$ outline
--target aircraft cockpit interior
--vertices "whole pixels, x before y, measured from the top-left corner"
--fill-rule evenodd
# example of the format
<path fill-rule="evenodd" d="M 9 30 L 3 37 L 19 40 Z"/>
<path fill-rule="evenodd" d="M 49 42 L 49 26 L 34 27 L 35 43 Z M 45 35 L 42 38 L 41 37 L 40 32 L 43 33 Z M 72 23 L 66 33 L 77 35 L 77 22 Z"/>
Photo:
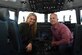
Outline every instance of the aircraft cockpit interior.
<path fill-rule="evenodd" d="M 82 55 L 82 42 L 81 44 L 82 40 L 82 0 L 0 0 L 0 55 L 26 55 L 24 54 L 23 53 L 23 45 L 22 41 L 20 37 L 21 34 L 19 32 L 19 25 L 24 22 L 26 22 L 27 16 L 31 13 L 32 13 L 36 14 L 37 18 L 37 31 L 36 36 L 37 38 L 33 40 L 33 43 L 35 47 L 34 51 L 35 50 L 32 54 L 33 55 L 58 55 L 59 52 L 56 52 L 51 45 L 52 36 L 51 27 L 52 26 L 50 22 L 50 15 L 51 13 L 55 13 L 57 14 L 59 23 L 62 23 L 66 25 L 70 30 L 73 35 L 73 42 L 71 47 L 66 49 L 66 52 L 63 53 L 63 55 Z M 30 55 L 29 53 L 28 55 Z"/>

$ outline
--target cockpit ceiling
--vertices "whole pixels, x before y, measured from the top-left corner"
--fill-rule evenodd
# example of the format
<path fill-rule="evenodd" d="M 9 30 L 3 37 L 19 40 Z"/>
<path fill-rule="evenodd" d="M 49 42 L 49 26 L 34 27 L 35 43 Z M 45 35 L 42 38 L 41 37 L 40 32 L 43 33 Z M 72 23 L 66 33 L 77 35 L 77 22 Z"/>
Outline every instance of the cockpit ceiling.
<path fill-rule="evenodd" d="M 25 11 L 31 11 L 41 13 L 50 13 L 63 10 L 72 9 L 78 7 L 82 7 L 82 2 L 81 4 L 82 0 L 0 0 L 0 7 L 3 7 L 15 9 Z"/>
<path fill-rule="evenodd" d="M 32 10 L 33 11 L 37 12 L 48 13 L 52 12 L 63 9 L 63 6 L 65 2 L 64 0 L 29 0 L 30 6 Z"/>

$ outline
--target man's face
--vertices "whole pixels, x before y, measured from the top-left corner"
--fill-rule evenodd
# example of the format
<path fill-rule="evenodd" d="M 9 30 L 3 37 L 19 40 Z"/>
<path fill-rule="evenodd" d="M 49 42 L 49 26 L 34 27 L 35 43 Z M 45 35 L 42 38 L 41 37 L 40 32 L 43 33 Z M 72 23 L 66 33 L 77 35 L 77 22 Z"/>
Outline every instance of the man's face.
<path fill-rule="evenodd" d="M 57 15 L 55 14 L 51 14 L 50 17 L 50 22 L 52 25 L 56 25 L 54 24 L 58 23 Z"/>

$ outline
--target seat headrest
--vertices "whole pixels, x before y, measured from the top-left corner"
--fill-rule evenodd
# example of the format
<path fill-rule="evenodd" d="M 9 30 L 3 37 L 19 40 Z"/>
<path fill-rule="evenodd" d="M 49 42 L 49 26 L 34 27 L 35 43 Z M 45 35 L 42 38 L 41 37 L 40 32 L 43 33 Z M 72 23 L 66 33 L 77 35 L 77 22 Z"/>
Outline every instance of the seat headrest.
<path fill-rule="evenodd" d="M 2 14 L 1 12 L 0 14 L 0 20 L 3 20 L 4 22 L 5 19 L 3 15 Z"/>
<path fill-rule="evenodd" d="M 8 19 L 9 18 L 9 14 L 8 9 L 4 8 L 0 8 L 0 20 L 4 21 Z"/>

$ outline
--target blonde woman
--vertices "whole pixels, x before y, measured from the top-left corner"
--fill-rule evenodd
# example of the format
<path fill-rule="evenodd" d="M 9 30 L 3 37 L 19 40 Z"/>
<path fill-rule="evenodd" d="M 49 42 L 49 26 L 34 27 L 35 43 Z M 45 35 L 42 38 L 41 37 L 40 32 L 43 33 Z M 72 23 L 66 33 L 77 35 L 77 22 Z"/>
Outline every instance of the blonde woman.
<path fill-rule="evenodd" d="M 21 36 L 22 41 L 23 43 L 24 51 L 27 52 L 31 52 L 32 50 L 32 41 L 35 37 L 36 35 L 36 31 L 37 27 L 36 29 L 37 25 L 37 17 L 34 13 L 30 13 L 27 18 L 26 22 L 22 23 L 19 25 L 19 29 Z"/>

